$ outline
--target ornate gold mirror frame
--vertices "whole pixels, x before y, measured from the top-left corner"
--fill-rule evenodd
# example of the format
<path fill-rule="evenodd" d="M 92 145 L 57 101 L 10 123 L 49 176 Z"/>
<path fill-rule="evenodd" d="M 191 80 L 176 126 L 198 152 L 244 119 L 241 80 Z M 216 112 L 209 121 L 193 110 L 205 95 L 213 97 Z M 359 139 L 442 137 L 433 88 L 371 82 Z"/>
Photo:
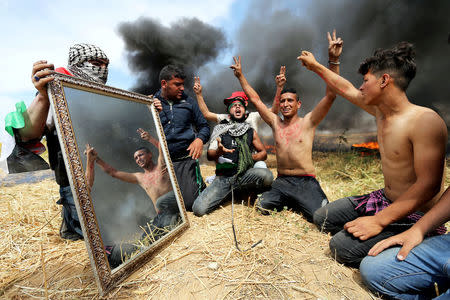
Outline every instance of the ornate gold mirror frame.
<path fill-rule="evenodd" d="M 50 102 L 69 180 L 90 260 L 99 290 L 100 295 L 104 295 L 142 266 L 171 241 L 189 227 L 187 215 L 170 158 L 164 134 L 158 114 L 152 103 L 152 99 L 143 95 L 107 86 L 93 82 L 61 74 L 55 73 L 55 78 L 49 85 L 49 93 Z M 154 125 L 168 171 L 172 187 L 177 200 L 181 218 L 178 225 L 169 232 L 132 257 L 115 268 L 111 269 L 107 257 L 99 223 L 94 207 L 95 201 L 104 201 L 97 199 L 92 199 L 90 190 L 87 183 L 83 166 L 85 159 L 83 145 L 77 144 L 77 131 L 72 122 L 73 118 L 69 103 L 76 100 L 71 100 L 67 91 L 71 89 L 76 90 L 89 96 L 107 99 L 111 104 L 118 103 L 123 106 L 124 102 L 132 105 L 141 104 L 143 110 L 147 111 L 148 115 L 153 117 Z M 102 119 L 108 120 L 107 111 L 97 111 L 96 114 L 103 114 Z M 112 116 L 110 122 L 117 122 Z M 84 101 L 83 98 L 75 101 Z M 122 111 L 125 116 L 127 111 Z"/>

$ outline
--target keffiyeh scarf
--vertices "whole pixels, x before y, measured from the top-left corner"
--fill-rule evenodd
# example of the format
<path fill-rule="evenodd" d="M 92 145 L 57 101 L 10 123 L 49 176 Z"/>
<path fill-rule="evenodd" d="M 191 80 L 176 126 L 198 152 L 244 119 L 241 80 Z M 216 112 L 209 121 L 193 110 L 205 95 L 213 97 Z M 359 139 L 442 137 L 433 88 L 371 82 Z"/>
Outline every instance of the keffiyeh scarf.
<path fill-rule="evenodd" d="M 214 127 L 209 143 L 213 142 L 214 141 L 224 133 L 227 132 L 233 137 L 237 137 L 241 136 L 246 133 L 249 128 L 251 128 L 249 124 L 245 122 L 238 122 L 230 121 L 229 123 L 223 124 L 219 124 Z"/>
<path fill-rule="evenodd" d="M 88 61 L 91 60 L 101 59 L 109 62 L 109 61 L 105 53 L 98 47 L 94 45 L 88 44 L 76 44 L 69 48 L 68 70 L 77 77 L 105 84 L 107 80 L 108 72 L 108 67 L 106 66 L 102 67 L 93 65 Z"/>

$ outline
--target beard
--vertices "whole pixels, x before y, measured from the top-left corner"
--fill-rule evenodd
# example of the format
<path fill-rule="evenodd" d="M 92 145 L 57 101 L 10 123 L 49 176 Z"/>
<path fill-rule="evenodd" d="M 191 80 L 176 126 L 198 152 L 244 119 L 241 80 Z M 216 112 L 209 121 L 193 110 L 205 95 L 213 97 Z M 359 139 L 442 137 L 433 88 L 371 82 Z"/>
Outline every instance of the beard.
<path fill-rule="evenodd" d="M 239 122 L 244 122 L 247 117 L 247 113 L 244 113 L 240 118 L 236 118 L 234 115 L 230 114 L 230 118 L 232 121 Z"/>

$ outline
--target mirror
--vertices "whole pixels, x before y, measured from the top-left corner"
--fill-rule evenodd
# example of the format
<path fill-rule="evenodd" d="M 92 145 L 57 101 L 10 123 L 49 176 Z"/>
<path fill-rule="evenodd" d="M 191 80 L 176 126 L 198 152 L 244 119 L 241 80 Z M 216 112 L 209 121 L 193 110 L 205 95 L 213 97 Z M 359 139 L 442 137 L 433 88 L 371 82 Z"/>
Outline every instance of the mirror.
<path fill-rule="evenodd" d="M 121 281 L 135 271 L 170 241 L 189 226 L 186 213 L 168 151 L 164 135 L 158 115 L 149 97 L 61 74 L 55 73 L 55 80 L 49 84 L 50 101 L 67 171 L 91 263 L 101 295 L 105 294 Z"/>

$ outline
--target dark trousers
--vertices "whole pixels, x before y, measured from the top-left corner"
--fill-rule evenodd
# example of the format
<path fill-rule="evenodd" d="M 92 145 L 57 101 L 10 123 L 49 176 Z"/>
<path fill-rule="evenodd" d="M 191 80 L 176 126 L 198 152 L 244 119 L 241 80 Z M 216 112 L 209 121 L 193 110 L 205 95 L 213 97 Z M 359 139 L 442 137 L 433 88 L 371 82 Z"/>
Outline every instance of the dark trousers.
<path fill-rule="evenodd" d="M 357 197 L 346 197 L 332 202 L 317 210 L 314 215 L 314 222 L 320 231 L 329 232 L 333 235 L 330 241 L 330 248 L 332 252 L 332 256 L 339 262 L 349 266 L 358 268 L 361 261 L 367 255 L 369 250 L 378 242 L 382 240 L 402 232 L 408 229 L 413 225 L 412 221 L 406 219 L 389 225 L 379 234 L 367 240 L 363 241 L 344 230 L 343 228 L 346 223 L 354 220 L 362 215 L 355 210 L 357 203 L 353 199 Z"/>
<path fill-rule="evenodd" d="M 262 208 L 263 212 L 267 210 L 272 210 L 277 209 L 278 211 L 282 210 L 285 206 L 303 214 L 308 221 L 312 222 L 314 212 L 321 207 L 328 203 L 327 197 L 321 188 L 319 183 L 313 176 L 280 176 L 273 182 L 270 190 L 262 194 L 262 195 L 258 201 L 258 207 Z"/>
<path fill-rule="evenodd" d="M 187 211 L 192 211 L 192 206 L 195 200 L 199 194 L 206 186 L 201 175 L 199 166 L 198 161 L 190 158 L 188 158 L 178 161 L 173 161 L 173 164 L 178 183 L 183 199 L 185 207 Z"/>
<path fill-rule="evenodd" d="M 61 214 L 62 216 L 62 222 L 60 230 L 60 236 L 65 239 L 74 240 L 83 239 L 83 233 L 81 227 L 74 200 L 70 186 L 66 186 L 64 187 L 60 187 L 60 198 L 57 202 L 57 204 L 63 205 Z"/>

